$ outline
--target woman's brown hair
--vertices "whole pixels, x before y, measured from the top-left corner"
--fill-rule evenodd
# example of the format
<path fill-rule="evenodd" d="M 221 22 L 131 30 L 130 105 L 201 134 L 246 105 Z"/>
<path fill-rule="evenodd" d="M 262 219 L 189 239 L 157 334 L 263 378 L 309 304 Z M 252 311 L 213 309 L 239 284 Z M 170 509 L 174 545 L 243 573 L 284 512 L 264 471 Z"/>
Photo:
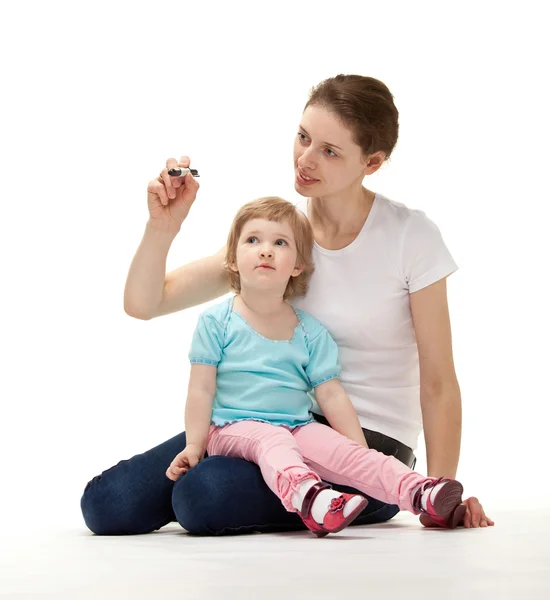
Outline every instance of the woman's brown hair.
<path fill-rule="evenodd" d="M 393 100 L 393 96 L 385 84 L 374 78 L 357 75 L 340 75 L 324 80 L 311 90 L 309 99 L 304 109 L 312 105 L 323 107 L 335 114 L 353 133 L 355 143 L 361 147 L 365 157 L 378 151 L 382 151 L 386 154 L 385 161 L 389 158 L 397 142 L 399 125 L 398 120 L 399 114 Z"/>

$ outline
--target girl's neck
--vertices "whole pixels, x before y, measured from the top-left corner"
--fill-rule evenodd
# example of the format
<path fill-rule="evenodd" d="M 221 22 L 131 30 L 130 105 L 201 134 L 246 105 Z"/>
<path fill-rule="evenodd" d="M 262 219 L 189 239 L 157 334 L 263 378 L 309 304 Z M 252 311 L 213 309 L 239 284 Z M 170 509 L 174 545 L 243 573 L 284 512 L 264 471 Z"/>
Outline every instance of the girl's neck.
<path fill-rule="evenodd" d="M 366 220 L 374 202 L 375 194 L 362 186 L 357 190 L 347 190 L 340 195 L 311 198 L 308 202 L 308 216 L 313 227 L 322 229 L 328 237 L 336 237 L 342 235 L 358 234 Z"/>
<path fill-rule="evenodd" d="M 288 305 L 284 299 L 282 294 L 272 293 L 267 293 L 263 291 L 241 289 L 240 293 L 236 297 L 237 307 L 241 304 L 249 311 L 263 318 L 270 318 L 278 315 L 287 310 Z"/>

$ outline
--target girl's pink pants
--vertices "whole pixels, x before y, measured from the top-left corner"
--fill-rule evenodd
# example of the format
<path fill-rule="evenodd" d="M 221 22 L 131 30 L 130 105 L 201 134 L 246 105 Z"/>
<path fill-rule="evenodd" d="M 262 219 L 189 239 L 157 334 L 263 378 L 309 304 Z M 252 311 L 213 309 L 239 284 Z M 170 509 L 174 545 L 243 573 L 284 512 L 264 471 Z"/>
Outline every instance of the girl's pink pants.
<path fill-rule="evenodd" d="M 246 419 L 220 427 L 212 425 L 209 432 L 207 451 L 209 456 L 220 455 L 242 458 L 258 465 L 268 486 L 281 500 L 287 511 L 296 512 L 291 499 L 299 484 L 306 479 L 323 480 L 352 487 L 383 502 L 397 505 L 400 509 L 419 514 L 412 504 L 412 492 L 418 485 L 431 480 L 413 471 L 393 457 L 362 446 L 325 425 L 313 423 L 291 429 Z"/>

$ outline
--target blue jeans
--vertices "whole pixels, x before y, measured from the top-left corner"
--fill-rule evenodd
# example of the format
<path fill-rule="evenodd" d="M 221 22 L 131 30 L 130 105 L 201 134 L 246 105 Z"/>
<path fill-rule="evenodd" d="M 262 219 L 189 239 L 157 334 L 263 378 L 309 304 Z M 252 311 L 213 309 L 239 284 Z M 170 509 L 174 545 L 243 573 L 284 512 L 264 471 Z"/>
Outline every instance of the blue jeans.
<path fill-rule="evenodd" d="M 174 458 L 187 444 L 184 432 L 152 449 L 120 462 L 88 482 L 81 499 L 81 507 L 85 523 L 90 530 L 99 535 L 124 535 L 150 533 L 176 520 L 191 534 L 204 535 L 240 534 L 250 532 L 268 532 L 298 530 L 306 528 L 299 516 L 286 510 L 279 499 L 265 484 L 258 466 L 245 460 L 221 456 L 207 457 L 175 483 L 166 477 L 165 472 Z M 369 497 L 369 505 L 352 524 L 359 525 L 378 523 L 389 520 L 400 511 L 397 506 L 384 503 Z M 384 438 L 384 444 L 389 448 L 377 448 L 404 461 L 393 448 L 400 443 L 374 432 L 375 439 Z M 333 485 L 334 489 L 345 492 L 358 492 L 345 486 Z M 376 447 L 370 439 L 368 430 L 364 430 L 370 447 Z M 412 468 L 415 461 L 410 458 L 412 451 L 406 456 Z"/>

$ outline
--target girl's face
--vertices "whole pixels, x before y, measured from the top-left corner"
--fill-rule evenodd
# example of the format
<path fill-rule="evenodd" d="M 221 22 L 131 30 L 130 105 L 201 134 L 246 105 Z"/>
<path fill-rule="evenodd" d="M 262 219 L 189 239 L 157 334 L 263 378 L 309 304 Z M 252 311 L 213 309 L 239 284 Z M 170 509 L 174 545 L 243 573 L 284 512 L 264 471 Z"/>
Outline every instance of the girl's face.
<path fill-rule="evenodd" d="M 353 141 L 351 131 L 339 121 L 333 113 L 324 108 L 313 105 L 304 110 L 294 146 L 295 190 L 303 196 L 320 197 L 337 194 L 355 183 L 361 183 L 365 175 L 374 172 L 365 160 L 361 148 Z"/>
<path fill-rule="evenodd" d="M 297 250 L 294 233 L 288 221 L 277 222 L 264 219 L 252 219 L 244 225 L 237 244 L 236 253 L 236 264 L 230 266 L 235 272 L 239 272 L 242 290 L 258 290 L 276 292 L 282 295 L 286 289 L 290 277 L 299 275 L 302 271 L 296 266 L 297 256 Z"/>

